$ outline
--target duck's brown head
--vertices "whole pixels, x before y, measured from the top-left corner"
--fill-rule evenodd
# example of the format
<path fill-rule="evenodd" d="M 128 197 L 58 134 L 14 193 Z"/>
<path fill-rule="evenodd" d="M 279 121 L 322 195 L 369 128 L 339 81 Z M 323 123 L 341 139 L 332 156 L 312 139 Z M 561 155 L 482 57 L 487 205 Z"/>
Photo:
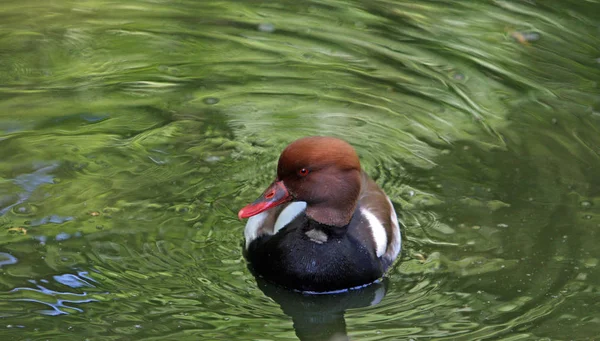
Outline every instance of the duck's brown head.
<path fill-rule="evenodd" d="M 241 209 L 238 215 L 241 218 L 247 218 L 289 201 L 303 201 L 307 203 L 306 214 L 312 219 L 320 223 L 332 226 L 344 226 L 349 223 L 356 206 L 361 187 L 361 170 L 359 158 L 352 146 L 346 142 L 337 138 L 316 136 L 303 138 L 295 141 L 285 148 L 280 157 L 277 170 L 277 178 L 256 201 Z"/>

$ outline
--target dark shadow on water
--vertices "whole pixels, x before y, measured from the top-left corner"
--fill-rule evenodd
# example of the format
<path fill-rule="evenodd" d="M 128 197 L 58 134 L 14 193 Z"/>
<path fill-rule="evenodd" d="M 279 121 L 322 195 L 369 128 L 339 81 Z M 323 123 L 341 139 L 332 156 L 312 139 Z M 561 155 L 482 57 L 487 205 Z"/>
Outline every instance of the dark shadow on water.
<path fill-rule="evenodd" d="M 388 287 L 388 283 L 386 279 L 363 288 L 351 290 L 347 292 L 332 294 L 305 294 L 280 287 L 270 283 L 256 276 L 257 283 L 262 292 L 280 305 L 284 313 L 292 318 L 295 332 L 300 340 L 323 341 L 345 341 L 349 340 L 346 329 L 345 313 L 349 309 L 361 308 L 376 305 L 385 297 Z"/>

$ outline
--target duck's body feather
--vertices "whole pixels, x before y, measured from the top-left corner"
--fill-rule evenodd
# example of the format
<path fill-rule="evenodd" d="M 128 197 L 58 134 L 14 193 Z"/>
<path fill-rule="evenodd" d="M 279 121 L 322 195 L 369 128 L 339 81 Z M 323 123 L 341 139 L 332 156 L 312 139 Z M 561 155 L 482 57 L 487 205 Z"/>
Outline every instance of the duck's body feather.
<path fill-rule="evenodd" d="M 362 171 L 360 196 L 350 222 L 346 226 L 338 227 L 321 224 L 306 215 L 306 202 L 294 202 L 278 206 L 250 218 L 246 226 L 246 255 L 255 272 L 267 279 L 287 287 L 303 291 L 334 291 L 363 285 L 381 278 L 400 252 L 401 240 L 399 226 L 395 210 L 386 194 Z"/>

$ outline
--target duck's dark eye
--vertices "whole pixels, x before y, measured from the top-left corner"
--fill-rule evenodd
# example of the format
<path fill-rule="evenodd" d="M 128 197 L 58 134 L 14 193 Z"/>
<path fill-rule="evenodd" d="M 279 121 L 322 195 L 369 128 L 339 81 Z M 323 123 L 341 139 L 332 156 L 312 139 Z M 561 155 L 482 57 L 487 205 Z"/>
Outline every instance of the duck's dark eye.
<path fill-rule="evenodd" d="M 298 171 L 298 175 L 303 177 L 309 174 L 309 170 L 307 168 L 303 168 L 299 170 Z"/>

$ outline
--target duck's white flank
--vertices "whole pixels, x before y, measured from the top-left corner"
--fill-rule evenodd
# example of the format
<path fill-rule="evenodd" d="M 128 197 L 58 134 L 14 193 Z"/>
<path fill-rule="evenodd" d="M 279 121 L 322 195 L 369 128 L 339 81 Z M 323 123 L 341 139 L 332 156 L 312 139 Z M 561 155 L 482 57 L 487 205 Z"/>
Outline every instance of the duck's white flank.
<path fill-rule="evenodd" d="M 266 211 L 249 218 L 245 227 L 244 235 L 245 237 L 246 243 L 245 245 L 246 249 L 249 247 L 250 243 L 258 237 L 258 231 L 267 217 L 269 211 Z"/>
<path fill-rule="evenodd" d="M 393 205 L 389 197 L 385 196 L 390 206 L 391 210 L 391 214 L 390 218 L 394 228 L 392 230 L 392 239 L 386 253 L 388 258 L 393 261 L 398 255 L 401 249 L 401 236 L 398 219 Z"/>
<path fill-rule="evenodd" d="M 393 225 L 392 234 L 392 239 L 388 241 L 386 230 L 383 225 L 375 215 L 365 208 L 361 208 L 361 212 L 368 222 L 375 243 L 377 256 L 380 257 L 384 255 L 391 260 L 395 259 L 399 253 L 401 248 L 401 237 L 399 229 L 399 225 L 395 210 L 389 198 L 387 198 L 391 210 L 390 219 Z M 272 234 L 276 233 L 288 224 L 306 209 L 306 202 L 299 201 L 290 203 L 279 215 L 274 225 Z M 245 229 L 246 248 L 248 248 L 249 244 L 258 237 L 258 233 L 270 211 L 265 211 L 248 219 Z M 268 227 L 265 231 L 269 231 Z"/>
<path fill-rule="evenodd" d="M 361 212 L 368 222 L 375 243 L 377 256 L 380 257 L 386 252 L 387 248 L 387 234 L 383 225 L 375 215 L 365 208 L 361 208 Z"/>
<path fill-rule="evenodd" d="M 307 203 L 303 201 L 296 201 L 298 202 L 293 202 L 288 205 L 279 215 L 275 223 L 273 230 L 273 234 L 277 233 L 277 232 L 288 224 L 306 209 Z"/>

